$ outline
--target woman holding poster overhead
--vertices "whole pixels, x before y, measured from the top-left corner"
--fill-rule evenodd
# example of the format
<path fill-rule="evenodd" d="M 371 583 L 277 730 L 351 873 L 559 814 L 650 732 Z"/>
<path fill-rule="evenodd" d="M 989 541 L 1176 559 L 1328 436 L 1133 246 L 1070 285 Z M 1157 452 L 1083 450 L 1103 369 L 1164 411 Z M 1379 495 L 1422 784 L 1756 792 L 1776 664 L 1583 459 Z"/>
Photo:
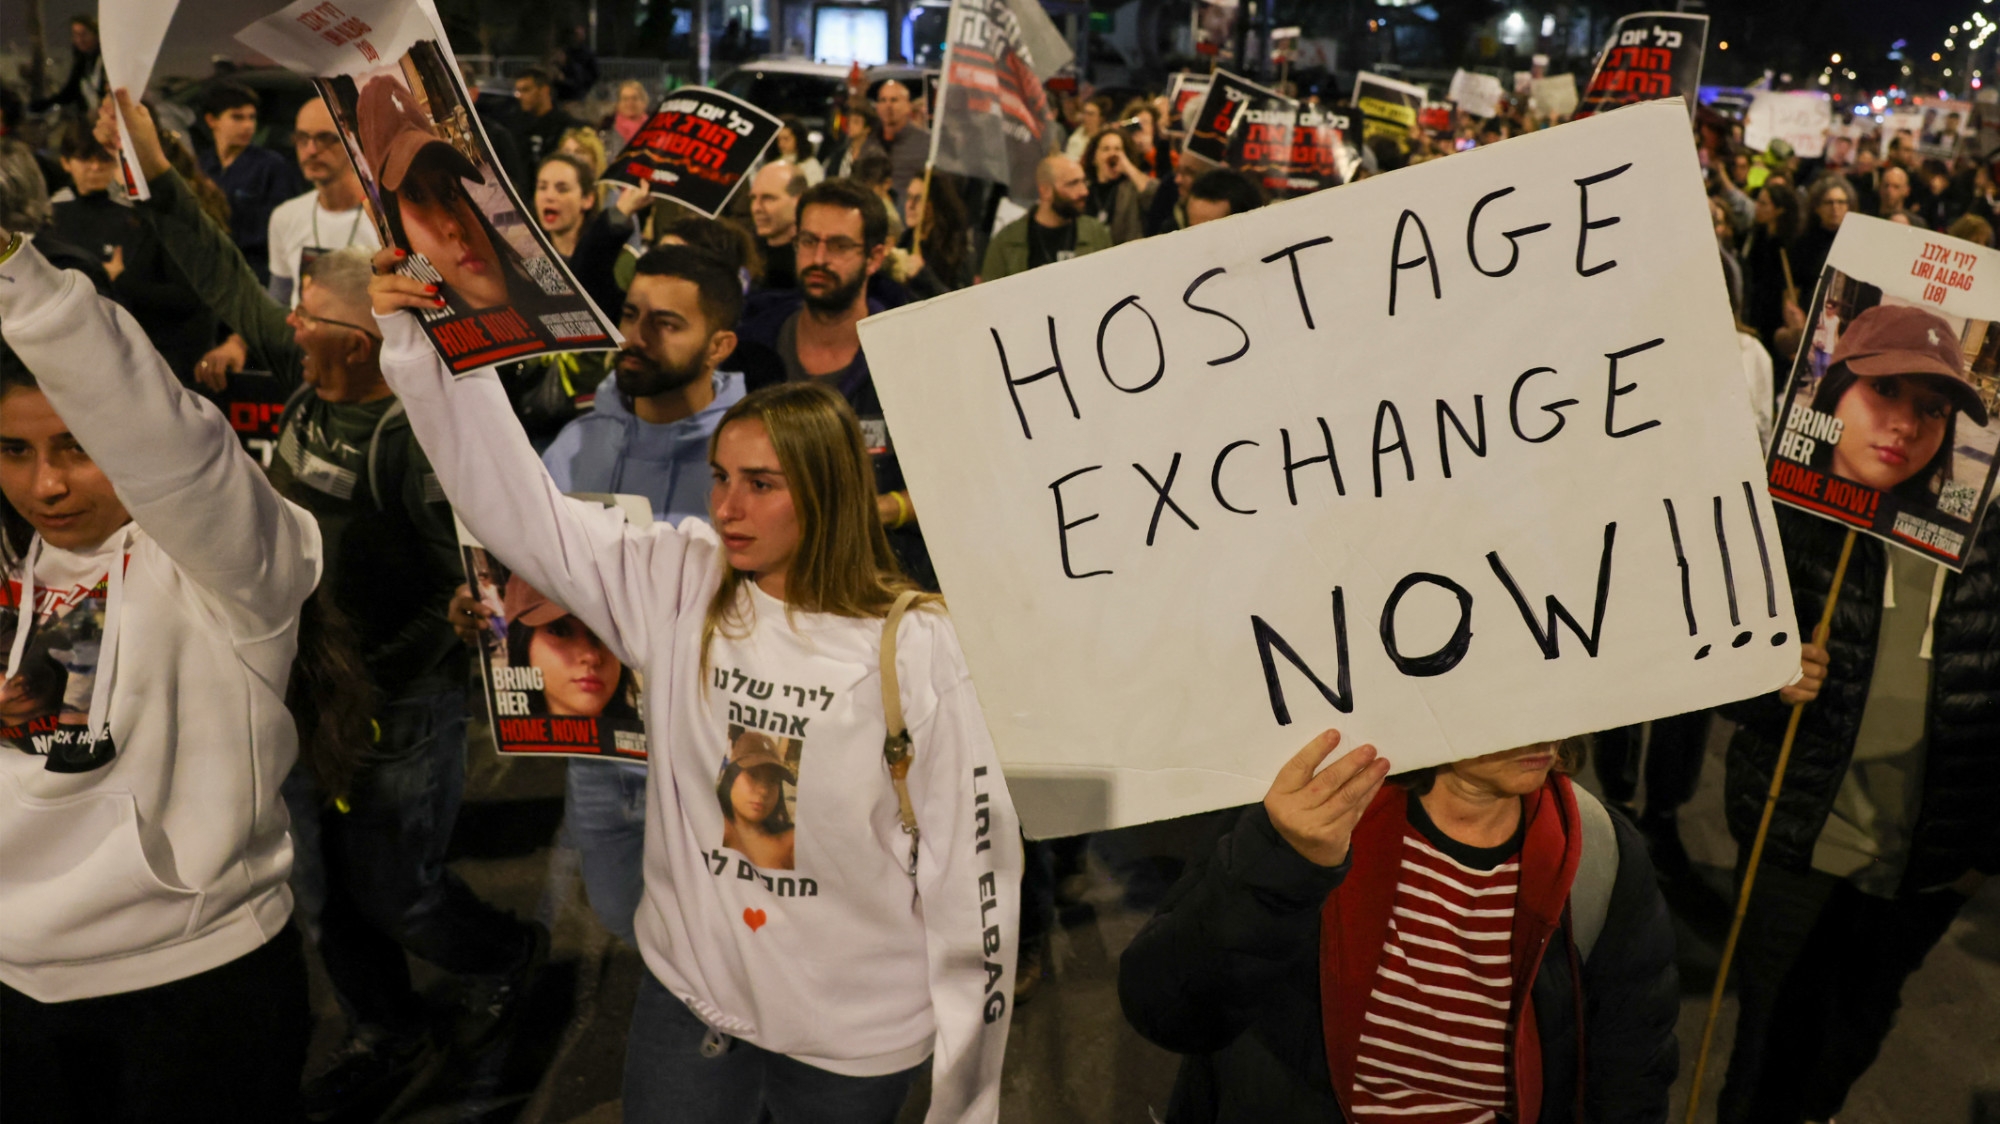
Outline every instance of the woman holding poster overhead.
<path fill-rule="evenodd" d="M 81 272 L 56 270 L 22 234 L 0 231 L 0 560 L 0 650 L 9 652 L 0 705 L 0 1114 L 9 1122 L 190 1121 L 251 1124 L 294 1119 L 311 1026 L 305 956 L 287 881 L 294 859 L 280 783 L 298 755 L 298 738 L 284 692 L 299 640 L 299 609 L 321 577 L 321 536 L 311 515 L 280 497 L 216 408 L 184 389 L 129 316 L 98 295 Z"/>
<path fill-rule="evenodd" d="M 385 369 L 465 526 L 535 588 L 570 609 L 620 663 L 643 674 L 654 744 L 645 836 L 645 890 L 635 925 L 646 968 L 628 1041 L 623 1112 L 629 1122 L 728 1122 L 771 1118 L 875 1124 L 893 1122 L 919 1068 L 930 1058 L 932 1122 L 996 1120 L 1012 983 L 1020 856 L 1017 824 L 949 617 L 898 573 L 876 506 L 860 425 L 835 391 L 803 382 L 759 390 L 726 411 L 710 444 L 712 528 L 697 521 L 632 529 L 618 515 L 562 496 L 515 425 L 505 393 L 488 372 L 454 379 L 404 311 L 436 304 L 418 281 L 384 272 L 397 260 L 380 254 L 373 300 L 387 342 Z"/>
<path fill-rule="evenodd" d="M 1497 1119 L 1542 1124 L 1659 1124 L 1677 1068 L 1674 1029 L 1679 1007 L 1672 929 L 1641 836 L 1564 775 L 1575 765 L 1564 743 L 1535 744 L 1389 777 L 1390 764 L 1368 745 L 1323 765 L 1341 743 L 1337 730 L 1313 739 L 1281 769 L 1263 803 L 1237 810 L 1212 854 L 1192 867 L 1121 958 L 1119 992 L 1125 1015 L 1148 1040 L 1186 1055 L 1166 1119 L 1177 1124 L 1325 1124 L 1330 1121 L 1422 1120 L 1434 1124 L 1490 1124 Z"/>

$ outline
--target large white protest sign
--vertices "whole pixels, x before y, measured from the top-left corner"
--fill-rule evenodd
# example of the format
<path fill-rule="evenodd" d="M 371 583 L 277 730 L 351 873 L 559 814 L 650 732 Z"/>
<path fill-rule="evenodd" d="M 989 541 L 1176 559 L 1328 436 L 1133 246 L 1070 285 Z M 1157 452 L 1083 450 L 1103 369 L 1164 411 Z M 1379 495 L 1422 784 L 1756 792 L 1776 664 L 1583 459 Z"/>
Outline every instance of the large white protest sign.
<path fill-rule="evenodd" d="M 1765 151 L 1773 140 L 1783 139 L 1790 144 L 1797 155 L 1803 158 L 1819 158 L 1824 154 L 1827 132 L 1833 121 L 1831 102 L 1822 96 L 1805 92 L 1782 92 L 1763 91 L 1756 93 L 1745 117 L 1744 143 L 1754 150 Z"/>
<path fill-rule="evenodd" d="M 1039 835 L 1138 822 L 1260 799 L 1280 763 L 1326 726 L 1377 745 L 1399 770 L 1710 706 L 1783 686 L 1798 670 L 1797 630 L 1685 105 L 1664 99 L 1065 263 L 866 319 L 861 336 L 982 703 L 1026 823 Z"/>

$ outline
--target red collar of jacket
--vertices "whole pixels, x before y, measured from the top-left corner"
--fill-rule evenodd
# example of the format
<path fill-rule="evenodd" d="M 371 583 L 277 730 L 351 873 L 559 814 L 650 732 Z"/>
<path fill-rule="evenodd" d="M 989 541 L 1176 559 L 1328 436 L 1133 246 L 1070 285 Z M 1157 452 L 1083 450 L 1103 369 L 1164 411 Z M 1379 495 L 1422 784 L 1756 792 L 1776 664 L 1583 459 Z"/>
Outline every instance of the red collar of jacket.
<path fill-rule="evenodd" d="M 1385 784 L 1357 826 L 1351 842 L 1355 865 L 1322 907 L 1320 978 L 1324 1037 L 1334 1092 L 1348 1117 L 1364 1009 L 1379 968 L 1400 873 L 1408 794 L 1403 788 Z M 1581 833 L 1569 830 L 1578 820 L 1576 800 L 1568 779 L 1552 772 L 1546 786 L 1526 798 L 1524 810 L 1528 823 L 1520 860 L 1521 873 L 1511 945 L 1514 992 L 1511 1021 L 1514 1121 L 1530 1124 L 1538 1119 L 1543 1091 L 1540 1040 L 1530 993 L 1545 950 L 1557 932 L 1581 855 Z"/>

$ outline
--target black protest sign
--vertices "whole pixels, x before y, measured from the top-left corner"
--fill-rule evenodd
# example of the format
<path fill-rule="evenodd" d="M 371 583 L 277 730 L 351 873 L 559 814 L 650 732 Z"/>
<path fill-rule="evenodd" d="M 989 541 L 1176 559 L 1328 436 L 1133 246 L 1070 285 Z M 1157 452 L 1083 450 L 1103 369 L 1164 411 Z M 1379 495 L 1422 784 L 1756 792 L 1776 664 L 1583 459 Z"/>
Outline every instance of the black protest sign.
<path fill-rule="evenodd" d="M 228 376 L 226 389 L 216 396 L 216 400 L 245 449 L 268 470 L 272 465 L 287 398 L 283 384 L 269 372 L 246 370 Z"/>
<path fill-rule="evenodd" d="M 423 331 L 449 369 L 457 373 L 552 352 L 610 349 L 618 345 L 614 324 L 586 295 L 502 171 L 441 33 L 419 0 L 300 0 L 237 33 L 238 40 L 315 82 L 367 193 L 382 245 L 406 251 L 398 273 L 436 287 L 440 306 L 418 312 Z"/>
<path fill-rule="evenodd" d="M 1708 16 L 1666 12 L 1646 12 L 1621 17 L 1573 117 L 1581 118 L 1637 102 L 1678 96 L 1686 99 L 1691 113 L 1696 103 L 1708 22 Z"/>
<path fill-rule="evenodd" d="M 1208 92 L 1211 76 L 1203 74 L 1199 75 L 1188 72 L 1177 72 L 1170 77 L 1166 95 L 1169 106 L 1169 119 L 1165 125 L 1169 131 L 1178 133 L 1184 130 L 1189 111 L 1198 105 Z"/>
<path fill-rule="evenodd" d="M 1215 163 L 1237 169 L 1254 179 L 1270 199 L 1289 198 L 1343 183 L 1339 153 L 1351 129 L 1348 111 L 1319 107 L 1303 111 L 1297 101 L 1223 70 L 1216 72 L 1206 92 L 1183 150 Z"/>
<path fill-rule="evenodd" d="M 1864 216 L 1851 216 L 1842 225 L 1808 309 L 1809 325 L 1793 364 L 1767 461 L 1772 498 L 1960 570 L 1992 498 L 1996 462 L 2000 457 L 2000 253 L 1959 239 Z"/>
<path fill-rule="evenodd" d="M 636 186 L 649 183 L 655 195 L 671 198 L 711 218 L 720 211 L 780 129 L 780 119 L 732 95 L 707 87 L 685 87 L 667 94 L 651 118 L 610 162 L 603 181 Z"/>

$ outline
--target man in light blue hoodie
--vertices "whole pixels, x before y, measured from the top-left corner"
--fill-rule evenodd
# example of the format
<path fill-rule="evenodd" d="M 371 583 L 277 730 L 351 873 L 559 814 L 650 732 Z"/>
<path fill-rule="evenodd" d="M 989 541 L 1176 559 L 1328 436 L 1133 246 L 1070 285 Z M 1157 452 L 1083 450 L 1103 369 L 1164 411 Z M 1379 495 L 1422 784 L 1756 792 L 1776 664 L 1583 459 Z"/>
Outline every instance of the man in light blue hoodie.
<path fill-rule="evenodd" d="M 736 349 L 735 329 L 744 301 L 733 267 L 686 246 L 666 246 L 641 256 L 621 310 L 620 327 L 627 341 L 609 377 L 598 388 L 592 410 L 566 424 L 542 457 L 552 477 L 564 492 L 628 494 L 647 497 L 657 520 L 707 519 L 711 479 L 707 446 L 720 418 L 745 392 L 742 374 L 716 370 Z M 634 945 L 634 918 L 641 894 L 646 767 L 612 760 L 571 759 L 567 772 L 565 821 L 572 842 L 581 854 L 586 893 L 606 928 Z M 464 636 L 482 627 L 491 612 L 461 589 L 452 618 Z"/>

